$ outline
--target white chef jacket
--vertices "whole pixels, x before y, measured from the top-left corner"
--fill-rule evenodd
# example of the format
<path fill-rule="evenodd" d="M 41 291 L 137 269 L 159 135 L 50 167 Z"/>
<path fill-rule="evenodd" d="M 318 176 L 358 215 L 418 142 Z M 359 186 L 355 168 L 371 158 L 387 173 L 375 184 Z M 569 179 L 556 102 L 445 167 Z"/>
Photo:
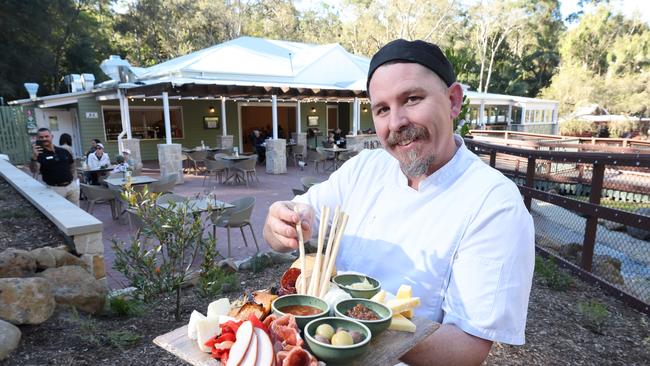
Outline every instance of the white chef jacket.
<path fill-rule="evenodd" d="M 102 166 L 106 165 L 106 166 L 110 165 L 110 161 L 109 157 L 107 153 L 103 153 L 101 159 L 98 159 L 95 153 L 94 152 L 90 154 L 89 154 L 87 158 L 87 164 L 89 169 L 98 169 Z"/>
<path fill-rule="evenodd" d="M 380 280 L 384 289 L 394 294 L 402 283 L 412 286 L 414 295 L 420 297 L 421 305 L 414 313 L 439 322 L 453 324 L 468 333 L 481 338 L 511 344 L 523 344 L 528 303 L 534 267 L 534 230 L 532 218 L 526 209 L 516 185 L 481 160 L 466 148 L 459 136 L 454 136 L 458 150 L 448 163 L 421 182 L 418 191 L 410 188 L 397 160 L 383 149 L 363 151 L 332 174 L 327 181 L 314 186 L 305 194 L 293 199 L 312 205 L 320 218 L 321 206 L 326 205 L 333 210 L 338 204 L 349 216 L 336 263 L 338 270 L 365 273 Z"/>

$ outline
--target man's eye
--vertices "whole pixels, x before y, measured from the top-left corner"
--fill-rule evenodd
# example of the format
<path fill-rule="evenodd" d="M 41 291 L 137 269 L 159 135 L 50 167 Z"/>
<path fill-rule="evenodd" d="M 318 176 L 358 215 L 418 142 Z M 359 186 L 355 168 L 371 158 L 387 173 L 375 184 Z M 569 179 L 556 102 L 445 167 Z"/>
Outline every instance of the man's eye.
<path fill-rule="evenodd" d="M 385 113 L 389 110 L 388 107 L 381 107 L 377 109 L 376 108 L 375 113 L 376 115 L 380 115 Z"/>
<path fill-rule="evenodd" d="M 421 97 L 417 96 L 409 96 L 407 99 L 407 103 L 411 104 L 417 102 L 422 99 Z"/>

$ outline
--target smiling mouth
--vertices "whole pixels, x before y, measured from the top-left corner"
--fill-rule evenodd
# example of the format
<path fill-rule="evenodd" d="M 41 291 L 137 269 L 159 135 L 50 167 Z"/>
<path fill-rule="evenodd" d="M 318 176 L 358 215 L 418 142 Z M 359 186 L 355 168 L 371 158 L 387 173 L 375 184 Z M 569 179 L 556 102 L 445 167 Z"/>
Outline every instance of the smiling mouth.
<path fill-rule="evenodd" d="M 397 145 L 402 146 L 406 146 L 412 143 L 415 140 L 409 139 L 407 140 L 403 140 L 397 143 Z"/>

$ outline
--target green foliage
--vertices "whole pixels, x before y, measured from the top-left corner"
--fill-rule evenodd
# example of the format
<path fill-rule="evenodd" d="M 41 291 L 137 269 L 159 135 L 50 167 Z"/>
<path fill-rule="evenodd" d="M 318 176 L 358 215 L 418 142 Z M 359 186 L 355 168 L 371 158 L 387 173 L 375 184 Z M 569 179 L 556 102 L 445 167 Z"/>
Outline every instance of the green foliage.
<path fill-rule="evenodd" d="M 573 281 L 570 276 L 560 270 L 552 259 L 545 259 L 539 256 L 535 256 L 535 273 L 539 280 L 541 281 L 550 288 L 557 291 L 566 291 L 573 285 Z"/>
<path fill-rule="evenodd" d="M 27 218 L 32 216 L 33 214 L 28 209 L 24 208 L 16 208 L 14 209 L 10 209 L 0 212 L 0 218 Z"/>
<path fill-rule="evenodd" d="M 205 252 L 204 259 L 202 263 L 196 288 L 200 295 L 207 298 L 214 298 L 224 293 L 225 293 L 237 290 L 239 286 L 239 279 L 236 272 L 229 272 L 217 266 L 216 261 L 218 253 L 214 247 L 208 247 Z"/>
<path fill-rule="evenodd" d="M 112 312 L 119 316 L 130 317 L 135 317 L 143 315 L 145 312 L 145 308 L 143 303 L 139 300 L 131 298 L 124 296 L 117 296 L 110 298 L 109 303 L 110 308 Z"/>
<path fill-rule="evenodd" d="M 560 123 L 560 131 L 561 135 L 568 136 L 581 136 L 586 134 L 593 135 L 596 131 L 595 127 L 591 122 L 582 120 L 567 120 Z"/>
<path fill-rule="evenodd" d="M 266 268 L 270 266 L 272 263 L 271 257 L 266 254 L 262 253 L 258 253 L 252 257 L 251 258 L 251 268 L 254 273 L 258 273 L 262 271 Z"/>
<path fill-rule="evenodd" d="M 134 345 L 142 339 L 142 336 L 132 331 L 128 330 L 115 330 L 111 331 L 107 331 L 105 336 L 109 339 L 110 344 L 118 348 L 125 348 Z"/>
<path fill-rule="evenodd" d="M 180 290 L 191 266 L 202 258 L 208 249 L 216 246 L 214 237 L 203 237 L 203 223 L 200 215 L 192 215 L 188 202 L 171 202 L 165 207 L 156 204 L 157 194 L 146 191 L 136 192 L 128 185 L 123 197 L 130 203 L 134 221 L 139 228 L 136 234 L 128 244 L 116 239 L 112 240 L 115 254 L 114 266 L 140 291 L 145 301 L 151 300 L 158 293 L 176 292 L 176 319 L 180 320 Z"/>
<path fill-rule="evenodd" d="M 463 138 L 469 131 L 469 112 L 470 102 L 468 97 L 467 99 L 467 95 L 463 95 L 463 101 L 461 106 L 461 110 L 459 114 L 453 121 L 453 130 L 460 134 Z M 462 119 L 465 122 L 459 131 L 458 126 Z"/>
<path fill-rule="evenodd" d="M 578 302 L 578 310 L 582 317 L 583 325 L 589 329 L 597 333 L 601 333 L 603 327 L 607 320 L 609 316 L 609 312 L 605 305 L 595 300 L 585 302 Z"/>
<path fill-rule="evenodd" d="M 634 123 L 628 119 L 627 121 L 614 121 L 608 123 L 608 128 L 610 133 L 610 137 L 616 138 L 623 137 L 625 134 L 630 133 L 635 129 Z"/>

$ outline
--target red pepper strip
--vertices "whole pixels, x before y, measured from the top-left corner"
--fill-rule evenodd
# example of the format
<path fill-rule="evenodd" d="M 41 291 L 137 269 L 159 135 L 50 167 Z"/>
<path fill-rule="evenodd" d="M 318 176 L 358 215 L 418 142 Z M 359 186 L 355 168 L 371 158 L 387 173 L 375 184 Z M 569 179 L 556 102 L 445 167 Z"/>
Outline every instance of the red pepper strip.
<path fill-rule="evenodd" d="M 208 339 L 204 344 L 205 346 L 209 347 L 213 347 L 215 343 L 218 343 L 217 338 L 216 336 Z"/>
<path fill-rule="evenodd" d="M 267 327 L 259 320 L 255 314 L 250 314 L 249 318 L 247 319 L 252 322 L 253 327 L 259 328 L 260 329 L 264 331 L 268 334 L 269 334 L 269 331 Z"/>
<path fill-rule="evenodd" d="M 220 357 L 220 361 L 222 365 L 226 365 L 229 357 L 230 350 L 226 350 L 228 351 L 223 352 Z"/>
<path fill-rule="evenodd" d="M 225 341 L 230 341 L 235 342 L 236 340 L 236 335 L 233 333 L 228 332 L 223 334 L 217 338 L 215 343 L 221 343 Z"/>
<path fill-rule="evenodd" d="M 236 322 L 231 320 L 221 324 L 222 333 L 227 332 L 231 332 L 236 334 L 237 331 L 239 327 L 242 323 L 242 321 L 240 321 Z"/>
<path fill-rule="evenodd" d="M 211 352 L 211 356 L 216 359 L 222 358 L 221 357 L 223 352 L 225 352 L 225 350 L 223 350 L 212 348 Z"/>

